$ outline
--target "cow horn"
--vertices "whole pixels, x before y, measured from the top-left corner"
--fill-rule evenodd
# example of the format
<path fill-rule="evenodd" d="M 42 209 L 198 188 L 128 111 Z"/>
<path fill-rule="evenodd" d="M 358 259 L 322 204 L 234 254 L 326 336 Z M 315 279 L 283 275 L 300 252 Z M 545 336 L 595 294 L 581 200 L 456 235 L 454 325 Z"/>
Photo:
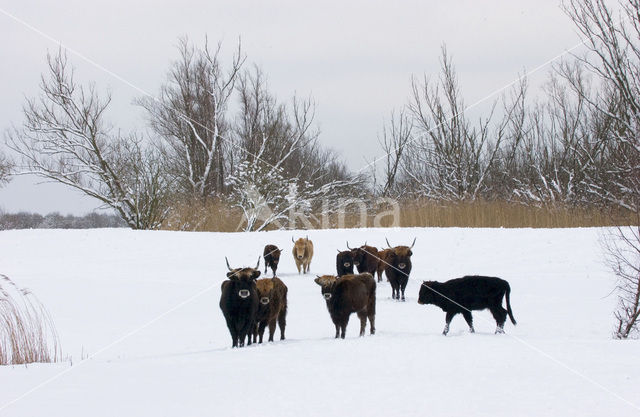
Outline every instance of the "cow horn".
<path fill-rule="evenodd" d="M 259 269 L 260 261 L 260 255 L 258 258 L 258 261 L 255 269 Z"/>
<path fill-rule="evenodd" d="M 392 246 L 388 241 L 388 240 L 389 239 L 385 238 L 387 244 L 390 249 Z"/>
<path fill-rule="evenodd" d="M 227 258 L 225 255 L 226 264 L 229 270 L 229 271 L 233 271 L 233 270 L 230 266 Z"/>
<path fill-rule="evenodd" d="M 347 240 L 346 243 L 347 247 L 349 250 L 353 249 L 349 247 L 348 242 Z"/>
<path fill-rule="evenodd" d="M 340 249 L 337 249 L 337 252 L 340 253 L 341 252 Z"/>
<path fill-rule="evenodd" d="M 309 238 L 308 240 L 308 236 L 307 234 L 305 238 L 308 242 Z"/>
<path fill-rule="evenodd" d="M 292 242 L 295 243 L 294 237 L 292 235 Z"/>
<path fill-rule="evenodd" d="M 363 246 L 367 246 L 367 242 L 366 240 Z"/>
<path fill-rule="evenodd" d="M 410 248 L 414 248 L 413 247 L 415 244 L 417 237 L 415 237 L 414 240 L 411 245 Z"/>

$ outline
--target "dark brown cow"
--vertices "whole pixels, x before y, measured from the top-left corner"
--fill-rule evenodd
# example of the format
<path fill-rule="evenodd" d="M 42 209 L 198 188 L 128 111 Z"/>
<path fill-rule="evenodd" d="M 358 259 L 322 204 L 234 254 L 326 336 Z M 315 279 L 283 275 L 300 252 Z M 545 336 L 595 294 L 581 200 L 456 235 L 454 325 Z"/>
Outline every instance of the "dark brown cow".
<path fill-rule="evenodd" d="M 243 347 L 247 336 L 247 344 L 251 345 L 251 337 L 255 324 L 256 315 L 259 304 L 255 280 L 259 277 L 261 273 L 259 269 L 259 258 L 256 268 L 231 268 L 228 261 L 225 257 L 229 271 L 227 274 L 228 279 L 223 282 L 221 286 L 221 296 L 219 305 L 222 311 L 232 339 L 232 347 Z"/>
<path fill-rule="evenodd" d="M 387 262 L 385 270 L 386 275 L 392 287 L 392 297 L 393 299 L 405 301 L 405 289 L 407 285 L 412 266 L 411 258 L 412 254 L 412 249 L 415 244 L 416 239 L 415 238 L 411 246 L 399 246 L 393 247 L 391 251 L 387 254 Z M 387 239 L 387 244 L 391 246 L 388 241 Z M 402 294 L 400 297 L 400 291 Z"/>
<path fill-rule="evenodd" d="M 376 281 L 370 273 L 364 273 L 363 274 L 345 275 L 339 278 L 331 275 L 326 275 L 315 279 L 316 283 L 321 286 L 321 292 L 326 301 L 327 308 L 336 330 L 335 338 L 341 337 L 344 340 L 347 326 L 351 313 L 356 312 L 360 320 L 360 336 L 364 336 L 367 318 L 369 319 L 370 325 L 370 333 L 375 335 Z"/>
<path fill-rule="evenodd" d="M 265 275 L 268 267 L 272 269 L 273 275 L 275 277 L 278 266 L 281 253 L 281 249 L 274 245 L 269 244 L 264 247 L 263 255 L 265 263 Z"/>
<path fill-rule="evenodd" d="M 259 338 L 259 343 L 262 343 L 265 327 L 269 326 L 269 342 L 273 342 L 277 323 L 280 329 L 280 340 L 285 340 L 285 333 L 287 309 L 287 297 L 288 289 L 284 282 L 275 276 L 274 278 L 257 280 L 256 283 L 259 301 L 259 306 L 256 318 L 256 323 L 254 335 L 254 343 L 257 335 Z"/>
<path fill-rule="evenodd" d="M 353 274 L 354 270 L 354 266 L 352 254 L 352 250 L 342 251 L 338 250 L 338 253 L 336 257 L 336 264 L 337 276 L 340 276 L 349 274 Z"/>
<path fill-rule="evenodd" d="M 362 247 L 351 249 L 348 245 L 347 241 L 347 246 L 352 252 L 353 262 L 359 273 L 366 273 L 375 274 L 378 266 L 379 261 L 379 257 L 377 247 L 369 246 L 365 243 Z"/>

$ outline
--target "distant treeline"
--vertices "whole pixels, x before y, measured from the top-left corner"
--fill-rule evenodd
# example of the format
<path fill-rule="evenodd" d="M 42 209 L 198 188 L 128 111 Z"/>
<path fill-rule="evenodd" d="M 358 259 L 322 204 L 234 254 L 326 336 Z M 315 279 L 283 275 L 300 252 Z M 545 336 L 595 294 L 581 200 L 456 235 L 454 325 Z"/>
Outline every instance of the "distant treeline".
<path fill-rule="evenodd" d="M 112 228 L 127 227 L 127 224 L 118 216 L 114 214 L 101 214 L 93 212 L 87 214 L 83 216 L 78 216 L 68 215 L 64 216 L 57 212 L 50 213 L 44 216 L 40 214 L 36 213 L 21 212 L 12 214 L 0 212 L 0 230 L 21 229 L 77 229 L 100 228 Z"/>

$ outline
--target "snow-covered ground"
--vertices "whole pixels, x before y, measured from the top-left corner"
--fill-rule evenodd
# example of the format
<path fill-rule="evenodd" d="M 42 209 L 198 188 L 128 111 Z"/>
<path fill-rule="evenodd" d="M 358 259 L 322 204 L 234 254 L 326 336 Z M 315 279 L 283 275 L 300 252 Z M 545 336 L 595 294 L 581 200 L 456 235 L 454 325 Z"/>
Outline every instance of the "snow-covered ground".
<path fill-rule="evenodd" d="M 73 361 L 0 368 L 0 415 L 15 416 L 290 416 L 490 415 L 619 416 L 640 414 L 640 341 L 616 341 L 611 339 L 615 298 L 609 295 L 615 282 L 602 261 L 598 229 L 541 230 L 523 229 L 422 229 L 415 228 L 233 234 L 100 230 L 78 231 L 42 230 L 0 232 L 0 272 L 34 291 L 53 315 L 65 353 Z M 377 335 L 358 338 L 358 319 L 353 315 L 344 340 L 333 340 L 334 330 L 318 287 L 313 281 L 315 274 L 334 273 L 336 249 L 364 243 L 382 246 L 387 236 L 392 244 L 408 243 L 417 236 L 406 303 L 392 301 L 389 283 L 381 283 L 377 291 Z M 218 305 L 226 254 L 233 266 L 254 266 L 266 243 L 274 243 L 285 249 L 278 274 L 289 287 L 289 309 L 286 341 L 234 349 Z M 507 335 L 494 335 L 495 323 L 488 312 L 474 312 L 476 334 L 469 334 L 462 316 L 455 317 L 449 336 L 441 336 L 445 314 L 435 307 L 417 305 L 417 294 L 421 280 L 445 280 L 467 274 L 484 274 L 506 278 L 512 286 L 512 306 L 518 325 L 506 324 Z M 309 276 L 297 275 L 291 253 L 291 237 L 308 234 L 316 249 Z"/>

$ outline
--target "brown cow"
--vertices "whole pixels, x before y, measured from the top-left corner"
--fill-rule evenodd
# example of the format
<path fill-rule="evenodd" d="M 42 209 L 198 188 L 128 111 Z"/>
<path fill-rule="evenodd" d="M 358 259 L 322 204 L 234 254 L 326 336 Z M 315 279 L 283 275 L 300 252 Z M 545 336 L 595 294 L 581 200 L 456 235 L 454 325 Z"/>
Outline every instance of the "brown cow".
<path fill-rule="evenodd" d="M 347 241 L 347 246 L 352 252 L 353 262 L 359 273 L 366 273 L 375 274 L 379 263 L 379 254 L 377 248 L 367 245 L 366 243 L 362 246 L 358 248 L 349 248 Z M 377 281 L 381 282 L 381 278 Z"/>
<path fill-rule="evenodd" d="M 263 255 L 265 263 L 265 275 L 267 272 L 267 268 L 270 267 L 273 273 L 273 277 L 275 277 L 281 253 L 281 249 L 274 245 L 269 244 L 264 247 Z"/>
<path fill-rule="evenodd" d="M 256 317 L 256 323 L 253 342 L 256 343 L 256 336 L 260 337 L 258 342 L 262 344 L 265 328 L 269 326 L 269 342 L 273 341 L 276 328 L 276 320 L 280 330 L 280 340 L 285 340 L 285 333 L 287 309 L 287 296 L 288 288 L 278 277 L 267 279 L 260 279 L 256 281 L 259 303 L 260 303 Z"/>
<path fill-rule="evenodd" d="M 302 268 L 302 273 L 306 274 L 310 270 L 310 265 L 313 255 L 313 243 L 307 238 L 300 238 L 295 242 L 292 236 L 292 242 L 294 242 L 294 246 L 292 251 L 294 258 L 299 274 L 301 273 L 301 266 Z"/>
<path fill-rule="evenodd" d="M 378 251 L 378 263 L 376 271 L 377 272 L 378 282 L 382 282 L 382 275 L 385 270 L 390 263 L 391 259 L 390 260 L 390 255 L 393 250 L 392 248 L 389 248 Z"/>
<path fill-rule="evenodd" d="M 367 273 L 359 274 L 345 275 L 338 278 L 331 275 L 326 275 L 315 279 L 316 283 L 321 286 L 321 292 L 326 301 L 327 308 L 336 330 L 335 338 L 341 337 L 344 340 L 347 326 L 350 314 L 356 312 L 360 320 L 360 336 L 364 336 L 367 318 L 369 319 L 371 335 L 375 334 L 376 281 L 371 274 Z"/>

